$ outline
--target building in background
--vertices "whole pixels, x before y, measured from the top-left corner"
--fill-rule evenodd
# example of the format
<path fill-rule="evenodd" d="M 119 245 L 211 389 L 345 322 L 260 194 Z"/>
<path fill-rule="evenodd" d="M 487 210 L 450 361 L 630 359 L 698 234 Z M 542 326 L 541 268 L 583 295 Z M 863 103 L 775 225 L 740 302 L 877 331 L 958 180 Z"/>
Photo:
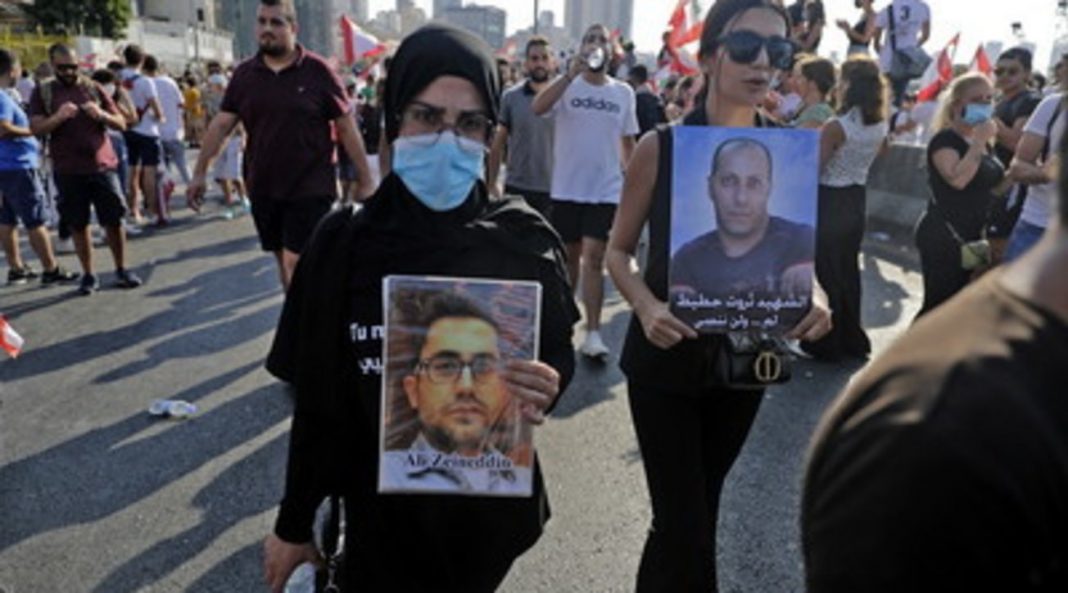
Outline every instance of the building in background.
<path fill-rule="evenodd" d="M 506 28 L 506 21 L 507 13 L 498 7 L 473 5 L 457 6 L 444 8 L 440 16 L 435 16 L 436 19 L 469 31 L 482 38 L 495 50 L 504 47 Z"/>
<path fill-rule="evenodd" d="M 432 18 L 437 19 L 443 19 L 446 10 L 454 8 L 458 8 L 462 6 L 462 0 L 433 0 Z"/>
<path fill-rule="evenodd" d="M 618 30 L 622 37 L 632 39 L 633 0 L 565 0 L 565 24 L 572 38 L 577 42 L 589 26 L 596 23 L 604 24 L 612 31 Z"/>
<path fill-rule="evenodd" d="M 568 29 L 557 24 L 554 11 L 544 10 L 539 13 L 538 20 L 537 35 L 546 37 L 549 41 L 553 50 L 561 60 L 565 59 L 569 53 L 576 45 L 576 41 L 572 38 Z M 510 45 L 514 42 L 516 50 L 516 58 L 522 60 L 526 44 L 535 33 L 533 26 L 516 31 L 507 41 L 505 45 Z M 561 67 L 567 63 L 560 61 Z"/>

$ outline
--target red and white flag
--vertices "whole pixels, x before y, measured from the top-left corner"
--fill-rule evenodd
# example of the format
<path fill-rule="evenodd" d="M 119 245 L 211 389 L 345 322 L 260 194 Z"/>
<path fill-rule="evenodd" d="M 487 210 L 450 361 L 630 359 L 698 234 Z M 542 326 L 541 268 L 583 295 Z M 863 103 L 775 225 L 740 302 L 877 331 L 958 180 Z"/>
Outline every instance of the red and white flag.
<path fill-rule="evenodd" d="M 935 101 L 953 78 L 953 62 L 960 40 L 960 33 L 958 33 L 944 47 L 920 80 L 920 90 L 917 94 L 917 102 Z"/>
<path fill-rule="evenodd" d="M 659 70 L 653 78 L 658 81 L 668 78 L 671 74 L 692 75 L 699 73 L 699 65 L 696 57 L 698 44 L 703 30 L 703 22 L 694 0 L 679 0 L 669 19 L 667 32 L 668 34 L 662 59 L 658 64 Z"/>
<path fill-rule="evenodd" d="M 12 358 L 17 358 L 24 343 L 23 339 L 11 326 L 3 315 L 0 315 L 0 348 L 4 351 Z"/>
<path fill-rule="evenodd" d="M 345 15 L 341 15 L 340 22 L 344 53 L 345 64 L 352 65 L 361 59 L 376 56 L 386 51 L 386 46 L 372 35 L 363 31 L 350 19 Z"/>
<path fill-rule="evenodd" d="M 993 76 L 993 68 L 992 63 L 987 53 L 983 44 L 980 44 L 970 65 L 970 70 L 980 72 L 988 76 Z"/>

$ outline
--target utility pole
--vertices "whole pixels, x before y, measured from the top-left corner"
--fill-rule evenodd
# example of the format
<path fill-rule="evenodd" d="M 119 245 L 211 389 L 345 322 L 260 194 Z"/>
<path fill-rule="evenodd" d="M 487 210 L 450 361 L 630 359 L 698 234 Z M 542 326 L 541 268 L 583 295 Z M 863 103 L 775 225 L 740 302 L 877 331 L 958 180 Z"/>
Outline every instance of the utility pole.
<path fill-rule="evenodd" d="M 533 32 L 536 36 L 538 34 L 539 24 L 539 0 L 534 0 L 534 21 Z"/>

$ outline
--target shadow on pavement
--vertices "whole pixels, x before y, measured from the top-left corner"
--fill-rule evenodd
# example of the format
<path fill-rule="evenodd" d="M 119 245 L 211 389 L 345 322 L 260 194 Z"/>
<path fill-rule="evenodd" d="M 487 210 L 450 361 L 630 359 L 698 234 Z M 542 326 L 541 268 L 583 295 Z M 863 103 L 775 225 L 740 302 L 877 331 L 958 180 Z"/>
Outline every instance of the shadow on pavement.
<path fill-rule="evenodd" d="M 202 510 L 202 519 L 198 524 L 167 539 L 160 539 L 151 547 L 111 573 L 93 589 L 93 593 L 128 593 L 150 589 L 153 584 L 208 548 L 219 536 L 246 518 L 254 516 L 274 507 L 278 501 L 278 487 L 264 487 L 268 484 L 280 484 L 284 469 L 281 464 L 287 450 L 288 434 L 282 434 L 226 469 L 194 497 L 194 507 Z M 209 588 L 205 583 L 195 583 L 185 590 L 192 591 L 250 591 L 250 584 L 261 580 L 251 572 L 259 573 L 259 558 L 253 558 L 246 548 L 241 554 L 240 562 L 225 558 L 217 567 L 226 570 L 213 576 L 217 583 Z"/>
<path fill-rule="evenodd" d="M 235 317 L 241 307 L 277 296 L 279 288 L 272 282 L 251 283 L 250 292 L 233 296 L 235 278 L 245 280 L 269 272 L 273 281 L 273 266 L 263 261 L 253 260 L 211 270 L 197 275 L 179 287 L 157 291 L 148 296 L 171 295 L 182 292 L 191 293 L 172 302 L 169 309 L 110 331 L 89 334 L 27 351 L 18 359 L 0 368 L 0 380 L 11 381 L 63 369 L 112 354 L 116 351 L 202 324 L 209 326 L 175 338 L 148 350 L 152 358 L 119 371 L 107 373 L 97 380 L 113 380 L 152 368 L 164 362 L 163 356 L 193 356 L 207 352 L 215 352 L 258 337 L 271 330 L 277 318 L 278 307 L 270 307 L 224 324 L 224 320 Z"/>
<path fill-rule="evenodd" d="M 109 426 L 95 429 L 44 451 L 0 468 L 0 506 L 3 510 L 0 534 L 0 551 L 47 531 L 92 522 L 125 510 L 214 459 L 256 437 L 291 415 L 291 399 L 274 383 L 229 400 L 215 408 L 181 422 L 174 422 L 159 434 L 123 443 L 162 421 L 141 411 Z M 248 491 L 234 498 L 197 496 L 205 508 L 209 499 L 228 506 L 221 515 L 238 515 L 237 505 L 245 516 L 262 511 L 276 502 L 276 492 L 251 478 L 243 479 Z M 260 366 L 258 361 L 228 371 L 175 394 L 174 398 L 195 401 L 223 390 Z M 272 466 L 271 461 L 285 458 L 276 448 L 283 445 L 273 444 L 221 474 L 228 479 L 243 468 L 269 476 L 269 483 L 276 483 L 282 468 Z M 208 509 L 209 516 L 221 512 L 217 509 Z"/>
<path fill-rule="evenodd" d="M 864 327 L 868 329 L 893 326 L 899 321 L 904 313 L 905 305 L 910 296 L 906 289 L 899 283 L 886 278 L 877 264 L 876 257 L 866 252 L 862 254 L 863 268 L 862 318 Z"/>
<path fill-rule="evenodd" d="M 615 399 L 611 391 L 624 382 L 624 377 L 618 367 L 619 351 L 613 350 L 606 361 L 593 361 L 576 352 L 576 372 L 571 384 L 561 396 L 559 403 L 551 415 L 556 418 L 570 418 L 589 408 Z M 622 345 L 630 317 L 629 309 L 619 309 L 601 328 L 605 343 Z M 612 306 L 620 297 L 615 293 L 609 293 L 606 303 L 606 308 Z M 581 339 L 585 337 L 581 323 L 576 325 L 576 335 Z"/>

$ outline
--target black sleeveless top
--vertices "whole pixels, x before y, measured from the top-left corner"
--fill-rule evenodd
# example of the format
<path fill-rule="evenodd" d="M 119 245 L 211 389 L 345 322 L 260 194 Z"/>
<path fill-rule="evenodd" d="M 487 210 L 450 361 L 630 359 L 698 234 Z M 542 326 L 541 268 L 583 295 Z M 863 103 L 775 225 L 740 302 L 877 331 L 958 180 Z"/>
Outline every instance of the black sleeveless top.
<path fill-rule="evenodd" d="M 711 388 L 721 387 L 712 375 L 712 364 L 722 347 L 724 336 L 703 334 L 696 339 L 684 339 L 669 350 L 661 349 L 648 341 L 638 317 L 633 312 L 620 360 L 621 369 L 630 381 L 641 383 L 654 383 L 659 388 L 682 392 L 698 392 Z M 667 302 L 670 248 L 673 154 L 673 139 L 672 126 L 658 126 L 659 153 L 656 179 L 648 221 L 649 229 L 649 247 L 644 279 L 652 294 L 661 301 Z M 692 110 L 681 122 L 685 126 L 709 126 L 704 108 Z M 754 127 L 777 127 L 774 123 L 758 114 Z"/>

